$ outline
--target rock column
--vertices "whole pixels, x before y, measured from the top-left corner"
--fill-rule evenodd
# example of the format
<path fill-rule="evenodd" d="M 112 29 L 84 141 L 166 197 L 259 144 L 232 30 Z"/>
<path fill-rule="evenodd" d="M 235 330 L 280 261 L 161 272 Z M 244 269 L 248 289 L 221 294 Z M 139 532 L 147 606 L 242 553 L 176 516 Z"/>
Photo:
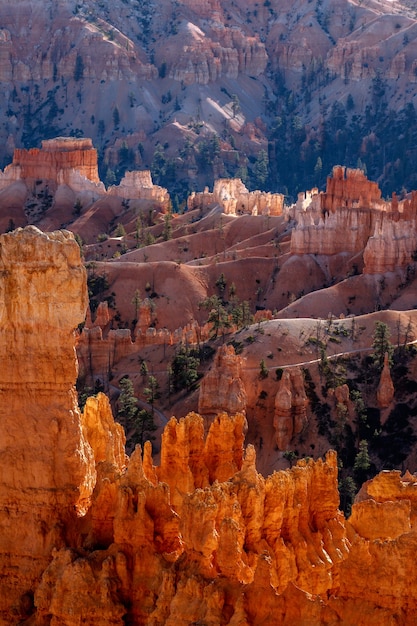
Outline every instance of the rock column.
<path fill-rule="evenodd" d="M 83 437 L 75 389 L 77 366 L 75 355 L 75 327 L 85 319 L 87 300 L 85 271 L 80 259 L 79 248 L 71 233 L 63 231 L 45 234 L 32 226 L 0 236 L 0 341 L 2 360 L 0 371 L 0 624 L 11 624 L 11 616 L 16 616 L 16 622 L 30 614 L 33 594 L 42 573 L 49 561 L 52 548 L 65 545 L 64 529 L 70 520 L 76 520 L 86 510 L 95 481 L 95 472 L 91 448 Z"/>

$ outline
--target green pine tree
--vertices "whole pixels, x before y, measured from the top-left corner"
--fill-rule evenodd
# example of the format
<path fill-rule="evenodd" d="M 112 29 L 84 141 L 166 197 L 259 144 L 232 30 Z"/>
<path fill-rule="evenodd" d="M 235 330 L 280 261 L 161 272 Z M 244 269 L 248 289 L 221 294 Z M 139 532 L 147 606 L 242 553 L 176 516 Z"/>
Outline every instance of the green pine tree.
<path fill-rule="evenodd" d="M 118 400 L 118 409 L 117 416 L 118 420 L 126 426 L 133 424 L 138 412 L 137 402 L 137 398 L 135 397 L 133 383 L 129 378 L 125 377 L 119 381 L 120 389 L 120 394 Z"/>
<path fill-rule="evenodd" d="M 394 348 L 390 341 L 390 331 L 388 325 L 378 320 L 375 325 L 375 329 L 373 337 L 374 339 L 372 346 L 373 350 L 373 354 L 372 356 L 375 363 L 379 370 L 382 370 L 386 352 L 388 355 L 389 364 L 392 365 L 392 359 Z"/>

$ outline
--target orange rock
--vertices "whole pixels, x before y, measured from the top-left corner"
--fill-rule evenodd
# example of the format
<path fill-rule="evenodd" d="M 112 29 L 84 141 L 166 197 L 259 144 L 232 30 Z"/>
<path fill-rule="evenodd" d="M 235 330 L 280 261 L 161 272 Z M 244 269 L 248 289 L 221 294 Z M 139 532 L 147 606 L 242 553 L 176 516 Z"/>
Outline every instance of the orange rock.
<path fill-rule="evenodd" d="M 368 180 L 363 171 L 359 169 L 344 168 L 336 165 L 333 169 L 332 176 L 327 178 L 326 192 L 321 196 L 322 202 L 322 209 L 325 211 L 333 211 L 345 207 L 350 208 L 356 205 L 362 208 L 371 208 L 381 199 L 382 193 L 377 183 Z"/>
<path fill-rule="evenodd" d="M 344 623 L 365 626 L 393 625 L 393 614 L 400 616 L 396 623 L 413 624 L 417 609 L 417 588 L 411 576 L 417 545 L 417 478 L 409 473 L 383 472 L 363 486 L 347 523 L 338 508 L 336 453 L 330 451 L 324 460 L 301 460 L 290 470 L 275 472 L 266 479 L 257 473 L 254 447 L 244 449 L 245 415 L 218 414 L 205 435 L 204 418 L 195 414 L 169 422 L 163 434 L 160 466 L 153 466 L 149 443 L 137 448 L 128 461 L 124 455 L 122 430 L 113 421 L 107 399 L 101 394 L 88 401 L 82 418 L 77 410 L 74 386 L 76 371 L 73 328 L 84 318 L 86 306 L 85 275 L 74 238 L 66 233 L 43 234 L 32 226 L 0 237 L 1 338 L 5 365 L 0 374 L 3 399 L 0 426 L 0 623 L 77 626 L 81 623 L 120 626 L 127 623 L 171 626 L 190 623 L 275 626 L 279 623 L 300 626 Z M 293 429 L 305 410 L 302 374 L 285 372 L 281 388 L 285 406 L 294 412 Z M 224 348 L 223 356 L 232 371 L 236 366 L 236 356 Z"/>
<path fill-rule="evenodd" d="M 126 439 L 122 426 L 114 421 L 108 397 L 104 393 L 100 393 L 95 397 L 88 397 L 81 418 L 82 427 L 85 438 L 89 443 L 94 453 L 95 463 L 105 462 L 114 465 L 118 471 L 122 471 L 126 466 L 128 459 L 125 453 L 125 447 Z"/>
<path fill-rule="evenodd" d="M 380 381 L 377 390 L 377 400 L 379 408 L 384 408 L 388 407 L 391 403 L 394 397 L 395 390 L 390 371 L 389 360 L 388 353 L 386 353 L 384 359 L 384 364 L 381 373 Z"/>
<path fill-rule="evenodd" d="M 200 389 L 198 411 L 203 414 L 215 414 L 220 411 L 225 411 L 232 413 L 245 411 L 247 399 L 245 388 L 241 376 L 242 358 L 236 354 L 233 346 L 224 345 L 219 348 L 214 360 L 212 367 L 201 382 Z"/>
<path fill-rule="evenodd" d="M 408 533 L 411 529 L 410 517 L 411 507 L 409 500 L 402 500 L 397 503 L 390 501 L 379 503 L 369 499 L 353 505 L 349 522 L 361 537 L 372 540 L 379 539 L 395 539 L 404 533 Z"/>
<path fill-rule="evenodd" d="M 286 450 L 294 435 L 299 434 L 305 425 L 307 420 L 306 409 L 308 402 L 304 387 L 304 379 L 300 368 L 296 367 L 284 371 L 278 386 L 278 390 L 275 397 L 274 427 L 275 429 L 276 442 L 279 450 Z"/>
<path fill-rule="evenodd" d="M 29 150 L 21 149 L 15 149 L 12 164 L 7 168 L 20 168 L 20 177 L 24 179 L 37 179 L 62 183 L 69 183 L 69 172 L 74 169 L 79 171 L 81 175 L 95 183 L 99 183 L 97 156 L 97 151 L 93 147 L 91 139 L 85 138 L 80 139 L 64 137 L 42 141 L 42 149 L 33 148 Z"/>
<path fill-rule="evenodd" d="M 75 390 L 77 368 L 74 356 L 74 329 L 84 319 L 87 303 L 86 274 L 80 259 L 79 248 L 72 235 L 66 231 L 44 234 L 33 226 L 0 236 L 1 302 L 0 306 L 2 359 L 0 378 L 2 393 L 0 428 L 0 454 L 1 460 L 0 499 L 0 577 L 2 581 L 0 595 L 0 623 L 12 623 L 11 615 L 14 610 L 18 622 L 20 598 L 29 590 L 33 591 L 49 561 L 53 547 L 65 546 L 65 525 L 76 524 L 77 512 L 82 513 L 88 505 L 96 478 L 92 450 L 83 435 Z M 23 576 L 15 576 L 16 571 L 24 572 Z"/>
<path fill-rule="evenodd" d="M 108 305 L 108 301 L 104 301 L 99 303 L 96 314 L 95 325 L 104 328 L 109 323 L 110 319 Z"/>

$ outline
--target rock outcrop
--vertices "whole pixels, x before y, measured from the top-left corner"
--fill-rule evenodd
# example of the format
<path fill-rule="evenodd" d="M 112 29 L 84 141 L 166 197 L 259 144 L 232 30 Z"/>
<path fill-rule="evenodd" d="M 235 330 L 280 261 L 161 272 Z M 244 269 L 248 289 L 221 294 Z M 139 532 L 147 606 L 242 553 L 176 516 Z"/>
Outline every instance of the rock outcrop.
<path fill-rule="evenodd" d="M 416 219 L 395 221 L 386 218 L 377 221 L 374 228 L 374 231 L 368 240 L 364 252 L 364 273 L 375 274 L 389 272 L 394 270 L 399 267 L 406 267 L 414 261 L 417 244 L 416 223 Z"/>
<path fill-rule="evenodd" d="M 187 201 L 189 210 L 200 208 L 206 208 L 210 205 L 214 204 L 218 204 L 222 209 L 225 214 L 236 215 L 241 215 L 245 214 L 254 215 L 282 215 L 284 203 L 284 197 L 282 194 L 265 192 L 258 190 L 251 192 L 247 189 L 241 180 L 237 179 L 219 179 L 214 182 L 213 192 L 209 192 L 208 189 L 201 193 L 192 192 Z"/>
<path fill-rule="evenodd" d="M 144 171 L 134 171 L 126 172 L 119 185 L 111 186 L 108 190 L 108 195 L 126 199 L 142 199 L 154 201 L 163 209 L 167 209 L 170 202 L 170 197 L 166 188 L 153 184 L 150 171 L 146 170 Z"/>
<path fill-rule="evenodd" d="M 208 340 L 210 327 L 206 325 L 200 327 L 195 321 L 182 327 L 171 330 L 164 328 L 157 329 L 150 326 L 152 315 L 150 299 L 146 298 L 140 304 L 138 308 L 138 321 L 133 333 L 129 328 L 110 328 L 112 321 L 109 315 L 108 305 L 106 301 L 99 303 L 94 322 L 88 308 L 86 321 L 82 331 L 77 337 L 76 346 L 80 378 L 88 385 L 94 386 L 96 381 L 107 382 L 109 372 L 124 356 L 133 355 L 140 359 L 140 350 L 145 346 L 192 345 L 196 345 L 198 340 L 203 341 Z"/>
<path fill-rule="evenodd" d="M 389 361 L 389 356 L 387 352 L 384 358 L 384 362 L 379 383 L 377 390 L 377 400 L 379 408 L 387 408 L 391 403 L 394 397 L 395 390 L 391 375 Z"/>
<path fill-rule="evenodd" d="M 244 448 L 245 414 L 217 414 L 206 434 L 204 418 L 196 414 L 169 421 L 163 434 L 159 466 L 154 465 L 149 442 L 126 458 L 123 431 L 113 420 L 108 399 L 102 394 L 88 400 L 82 416 L 78 411 L 74 386 L 76 369 L 74 329 L 84 317 L 87 300 L 84 271 L 75 239 L 67 232 L 44 234 L 32 226 L 0 237 L 0 306 L 2 346 L 0 444 L 0 623 L 9 626 L 134 624 L 153 625 L 204 624 L 321 626 L 326 623 L 369 626 L 413 624 L 417 609 L 417 588 L 409 574 L 414 566 L 417 537 L 417 478 L 409 473 L 383 472 L 362 487 L 348 521 L 338 509 L 337 457 L 331 450 L 323 460 L 300 460 L 294 468 L 263 477 L 257 471 L 254 447 Z M 281 390 L 285 407 L 305 408 L 301 373 L 294 370 L 293 375 L 283 376 Z M 240 368 L 232 350 L 225 346 L 217 357 L 236 377 Z"/>
<path fill-rule="evenodd" d="M 88 507 L 96 477 L 93 453 L 83 434 L 75 389 L 77 370 L 74 348 L 74 329 L 84 318 L 87 305 L 86 275 L 80 259 L 79 247 L 70 232 L 60 231 L 45 235 L 33 226 L 0 236 L 0 305 L 2 360 L 0 383 L 2 399 L 0 413 L 0 577 L 2 581 L 0 596 L 0 623 L 15 624 L 26 593 L 29 604 L 42 573 L 50 561 L 52 550 L 65 545 L 67 530 Z"/>
<path fill-rule="evenodd" d="M 65 184 L 69 183 L 69 175 L 72 170 L 77 170 L 84 177 L 94 183 L 99 183 L 97 159 L 97 152 L 92 143 L 92 139 L 84 138 L 61 137 L 54 139 L 42 141 L 42 149 L 32 148 L 28 150 L 20 149 L 15 150 L 12 164 L 6 168 L 5 174 L 11 169 L 18 168 L 21 178 L 31 181 L 37 179 Z"/>
<path fill-rule="evenodd" d="M 258 76 L 264 71 L 268 58 L 265 48 L 265 44 L 260 41 L 258 35 L 248 36 L 238 26 L 232 29 L 226 28 L 219 24 L 211 28 L 210 37 L 195 24 L 189 22 L 183 24 L 181 31 L 167 50 L 168 68 L 170 77 L 187 85 L 195 83 L 204 85 L 217 80 L 223 76 L 236 79 L 239 74 Z M 184 42 L 180 49 L 178 44 L 179 40 Z M 173 54 L 175 46 L 178 54 Z"/>
<path fill-rule="evenodd" d="M 294 436 L 301 433 L 307 422 L 307 416 L 306 409 L 308 402 L 304 387 L 304 380 L 302 372 L 298 366 L 284 371 L 281 379 L 278 385 L 278 390 L 275 397 L 275 401 L 274 418 L 273 422 L 275 430 L 275 439 L 279 450 L 286 450 Z"/>
<path fill-rule="evenodd" d="M 364 273 L 375 274 L 393 271 L 398 268 L 404 268 L 413 263 L 417 247 L 416 224 L 417 203 L 414 192 L 406 199 L 399 201 L 394 193 L 391 201 L 381 200 L 381 192 L 376 183 L 368 180 L 362 171 L 335 166 L 331 177 L 327 178 L 326 192 L 318 193 L 314 190 L 299 195 L 297 203 L 285 211 L 298 222 L 291 235 L 291 253 L 296 254 L 334 255 L 340 253 L 363 254 Z"/>
<path fill-rule="evenodd" d="M 41 148 L 14 149 L 13 162 L 0 173 L 0 191 L 5 193 L 5 204 L 10 203 L 9 196 L 13 198 L 9 213 L 2 217 L 19 224 L 40 223 L 43 228 L 51 229 L 62 223 L 69 224 L 83 214 L 79 223 L 82 231 L 83 224 L 94 217 L 96 213 L 107 214 L 107 220 L 115 219 L 125 210 L 129 209 L 129 200 L 142 200 L 152 204 L 153 209 L 164 212 L 170 207 L 170 197 L 167 189 L 153 184 L 149 170 L 126 172 L 119 185 L 112 186 L 107 190 L 99 178 L 97 152 L 89 138 L 58 137 L 54 139 L 44 140 Z M 104 222 L 104 229 L 109 226 Z"/>
<path fill-rule="evenodd" d="M 236 354 L 233 346 L 224 345 L 219 348 L 214 360 L 212 367 L 201 382 L 200 388 L 198 409 L 200 414 L 215 414 L 218 412 L 225 411 L 230 413 L 243 412 L 246 410 L 247 395 L 241 376 L 242 358 Z"/>
<path fill-rule="evenodd" d="M 375 208 L 381 199 L 382 193 L 377 183 L 368 180 L 363 171 L 359 169 L 346 168 L 337 165 L 333 169 L 332 175 L 327 178 L 326 192 L 321 195 L 321 204 L 323 211 L 333 212 L 343 207 L 350 208 L 358 207 L 368 209 Z"/>

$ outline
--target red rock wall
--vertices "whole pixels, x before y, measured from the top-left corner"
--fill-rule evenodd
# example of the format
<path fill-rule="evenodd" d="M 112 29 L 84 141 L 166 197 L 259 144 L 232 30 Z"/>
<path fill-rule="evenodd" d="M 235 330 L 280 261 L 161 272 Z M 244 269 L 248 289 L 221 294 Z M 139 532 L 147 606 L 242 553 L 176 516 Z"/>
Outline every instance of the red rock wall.
<path fill-rule="evenodd" d="M 333 167 L 332 176 L 327 177 L 327 183 L 326 192 L 322 194 L 322 209 L 326 211 L 333 211 L 345 207 L 350 208 L 355 205 L 364 208 L 373 208 L 380 199 L 382 194 L 377 183 L 368 180 L 362 170 L 345 168 L 340 166 Z"/>
<path fill-rule="evenodd" d="M 32 148 L 28 150 L 15 148 L 12 165 L 8 168 L 20 167 L 20 175 L 22 179 L 31 179 L 58 182 L 58 175 L 62 171 L 60 183 L 68 183 L 70 170 L 75 169 L 92 182 L 99 183 L 97 157 L 97 151 L 93 148 L 91 139 L 58 138 L 52 140 L 42 141 L 42 149 Z"/>

